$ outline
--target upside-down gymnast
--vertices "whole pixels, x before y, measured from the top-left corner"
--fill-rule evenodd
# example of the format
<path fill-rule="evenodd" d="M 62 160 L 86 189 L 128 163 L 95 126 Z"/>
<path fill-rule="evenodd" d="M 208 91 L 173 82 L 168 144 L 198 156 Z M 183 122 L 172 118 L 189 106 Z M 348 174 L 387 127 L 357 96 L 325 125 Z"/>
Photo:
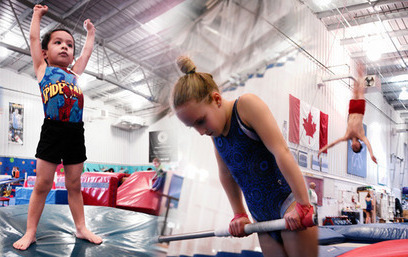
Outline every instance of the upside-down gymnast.
<path fill-rule="evenodd" d="M 356 153 L 360 153 L 363 147 L 359 140 L 363 141 L 367 147 L 370 154 L 372 160 L 377 163 L 376 157 L 374 155 L 369 141 L 365 135 L 363 124 L 363 119 L 365 111 L 364 84 L 365 84 L 364 75 L 365 69 L 363 63 L 358 63 L 357 68 L 358 79 L 354 81 L 353 92 L 353 97 L 350 101 L 349 106 L 349 112 L 347 124 L 347 128 L 346 132 L 344 136 L 325 146 L 319 151 L 318 156 L 327 149 L 332 147 L 338 143 L 343 141 L 352 140 L 351 149 Z"/>

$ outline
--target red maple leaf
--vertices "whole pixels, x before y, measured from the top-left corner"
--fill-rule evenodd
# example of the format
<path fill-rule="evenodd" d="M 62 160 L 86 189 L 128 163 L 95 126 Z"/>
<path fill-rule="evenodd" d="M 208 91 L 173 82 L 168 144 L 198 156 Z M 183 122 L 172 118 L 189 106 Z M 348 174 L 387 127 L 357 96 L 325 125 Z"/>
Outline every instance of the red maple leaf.
<path fill-rule="evenodd" d="M 316 125 L 317 124 L 313 123 L 313 118 L 311 112 L 309 112 L 308 117 L 307 119 L 303 119 L 303 126 L 306 132 L 306 136 L 310 136 L 312 139 L 313 137 L 313 136 L 316 131 Z M 309 145 L 310 143 L 310 138 L 309 139 Z"/>

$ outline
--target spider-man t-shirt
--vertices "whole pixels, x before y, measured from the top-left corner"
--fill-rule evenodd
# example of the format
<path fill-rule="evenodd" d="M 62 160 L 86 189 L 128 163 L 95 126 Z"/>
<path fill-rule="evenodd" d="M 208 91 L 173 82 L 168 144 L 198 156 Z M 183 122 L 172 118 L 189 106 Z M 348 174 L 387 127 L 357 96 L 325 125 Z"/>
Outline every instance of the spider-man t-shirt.
<path fill-rule="evenodd" d="M 82 122 L 83 110 L 83 102 L 84 104 L 83 94 L 77 83 L 77 76 L 67 70 L 56 67 L 47 66 L 43 79 L 39 84 L 43 102 L 45 118 L 48 119 L 66 122 Z"/>

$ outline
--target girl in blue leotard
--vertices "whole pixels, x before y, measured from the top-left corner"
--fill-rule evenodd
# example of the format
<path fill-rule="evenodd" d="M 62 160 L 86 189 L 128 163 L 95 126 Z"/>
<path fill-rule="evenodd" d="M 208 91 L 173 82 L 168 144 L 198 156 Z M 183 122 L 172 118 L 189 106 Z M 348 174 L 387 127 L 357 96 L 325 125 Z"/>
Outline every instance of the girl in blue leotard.
<path fill-rule="evenodd" d="M 288 230 L 258 234 L 259 240 L 264 256 L 317 256 L 317 229 L 312 222 L 307 222 L 313 213 L 313 208 L 309 201 L 307 189 L 301 172 L 291 154 L 272 114 L 265 103 L 258 97 L 252 94 L 246 94 L 234 101 L 224 99 L 210 74 L 197 72 L 194 64 L 188 57 L 180 57 L 177 62 L 182 72 L 186 74 L 180 78 L 174 87 L 172 94 L 172 104 L 177 116 L 186 126 L 193 127 L 202 135 L 211 136 L 216 150 L 216 158 L 218 163 L 220 180 L 225 190 L 234 213 L 229 229 L 231 234 L 238 237 L 245 236 L 244 226 L 252 221 L 248 219 L 241 195 L 243 193 L 250 212 L 255 221 L 262 221 L 285 218 Z"/>
<path fill-rule="evenodd" d="M 365 200 L 366 202 L 366 210 L 365 208 L 366 216 L 365 223 L 372 223 L 372 212 L 373 208 L 372 203 L 372 199 L 370 193 L 367 193 Z"/>

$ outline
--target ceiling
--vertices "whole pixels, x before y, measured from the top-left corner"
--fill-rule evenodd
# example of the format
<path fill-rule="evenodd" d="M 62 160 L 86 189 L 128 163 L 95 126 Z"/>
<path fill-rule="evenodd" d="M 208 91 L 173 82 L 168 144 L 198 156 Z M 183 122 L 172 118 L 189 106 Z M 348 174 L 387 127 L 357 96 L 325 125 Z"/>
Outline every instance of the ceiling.
<path fill-rule="evenodd" d="M 86 32 L 82 27 L 82 22 L 89 17 L 97 29 L 94 51 L 81 82 L 81 87 L 86 95 L 107 105 L 113 106 L 125 114 L 141 116 L 155 115 L 168 112 L 168 97 L 170 88 L 180 74 L 175 64 L 175 60 L 183 51 L 174 39 L 176 35 L 187 33 L 207 14 L 220 3 L 233 2 L 240 8 L 247 8 L 248 2 L 236 0 L 148 0 L 88 0 L 40 1 L 18 0 L 2 0 L 0 4 L 0 46 L 7 49 L 6 54 L 0 54 L 0 68 L 7 68 L 34 76 L 28 45 L 29 29 L 34 3 L 46 5 L 50 8 L 41 23 L 41 35 L 57 27 L 65 27 L 74 33 L 77 49 L 81 49 L 85 41 Z M 312 12 L 340 42 L 348 51 L 353 59 L 363 60 L 367 65 L 368 74 L 375 74 L 381 77 L 383 97 L 408 120 L 408 100 L 399 100 L 398 97 L 403 87 L 408 87 L 407 65 L 408 61 L 408 1 L 331 0 L 329 4 L 316 4 L 316 0 L 296 0 L 308 7 Z M 371 61 L 367 56 L 367 43 L 381 45 L 383 50 L 379 60 Z M 216 72 L 221 65 L 209 66 L 210 62 L 204 63 L 210 57 L 202 56 L 200 66 L 209 72 Z M 215 41 L 207 40 L 205 44 L 220 55 L 225 54 L 225 50 L 220 48 Z M 206 25 L 200 34 L 216 33 L 217 20 Z M 226 55 L 221 64 L 234 55 Z M 196 37 L 196 40 L 205 41 L 205 39 Z M 249 44 L 246 51 L 251 49 Z"/>
<path fill-rule="evenodd" d="M 97 29 L 94 51 L 80 82 L 82 88 L 85 95 L 119 109 L 121 113 L 136 114 L 143 116 L 160 113 L 165 105 L 169 89 L 178 74 L 174 61 L 180 52 L 176 46 L 169 44 L 170 38 L 184 30 L 200 16 L 206 9 L 206 1 L 182 0 L 85 0 L 66 0 L 62 1 L 35 1 L 36 4 L 48 5 L 49 9 L 41 22 L 41 36 L 58 27 L 68 28 L 74 35 L 77 50 L 76 57 L 80 55 L 80 50 L 85 41 L 86 33 L 81 23 L 89 17 Z M 9 50 L 0 56 L 0 67 L 14 70 L 20 73 L 27 73 L 34 77 L 34 73 L 28 45 L 30 24 L 34 5 L 34 1 L 22 0 L 2 0 L 0 6 L 0 46 Z"/>

